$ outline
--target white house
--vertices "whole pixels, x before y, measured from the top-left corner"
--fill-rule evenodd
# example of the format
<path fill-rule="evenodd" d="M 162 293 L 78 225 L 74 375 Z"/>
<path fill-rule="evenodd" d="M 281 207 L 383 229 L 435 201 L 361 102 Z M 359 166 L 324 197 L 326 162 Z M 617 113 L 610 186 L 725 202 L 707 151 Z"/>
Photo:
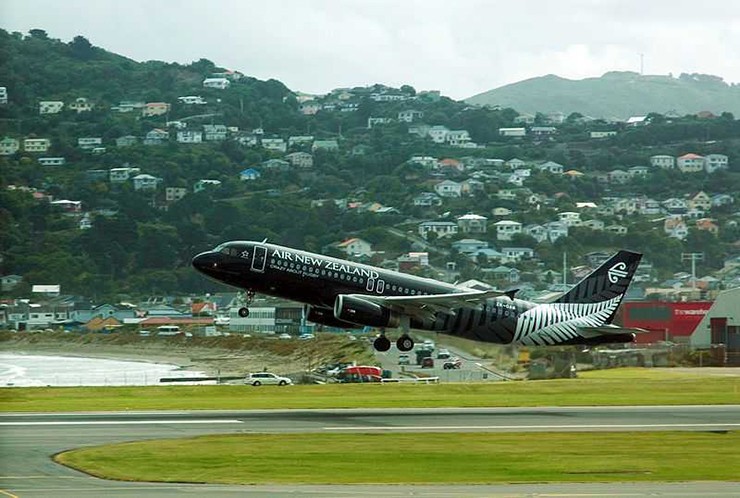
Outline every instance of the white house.
<path fill-rule="evenodd" d="M 47 152 L 51 145 L 51 141 L 46 138 L 30 138 L 24 140 L 24 151 L 29 152 L 38 152 L 43 153 Z"/>
<path fill-rule="evenodd" d="M 128 181 L 131 177 L 140 173 L 140 168 L 136 167 L 122 167 L 120 168 L 113 168 L 109 170 L 109 178 L 111 183 L 122 183 Z"/>
<path fill-rule="evenodd" d="M 520 247 L 503 247 L 501 250 L 507 260 L 513 262 L 519 261 L 523 259 L 530 259 L 534 257 L 534 251 L 532 248 Z"/>
<path fill-rule="evenodd" d="M 414 198 L 413 201 L 414 206 L 420 206 L 424 207 L 439 206 L 441 205 L 443 201 L 437 194 L 430 192 L 423 192 Z"/>
<path fill-rule="evenodd" d="M 462 233 L 486 233 L 487 229 L 487 225 L 488 217 L 470 213 L 465 215 L 464 215 L 457 218 L 457 223 L 459 228 Z"/>
<path fill-rule="evenodd" d="M 567 225 L 569 227 L 578 226 L 582 225 L 581 224 L 580 212 L 573 212 L 567 211 L 558 213 L 558 217 L 559 221 Z"/>
<path fill-rule="evenodd" d="M 41 101 L 39 104 L 39 114 L 43 115 L 46 114 L 56 114 L 62 111 L 64 107 L 64 102 L 60 101 Z"/>
<path fill-rule="evenodd" d="M 562 237 L 567 237 L 569 233 L 569 229 L 568 225 L 562 222 L 556 221 L 545 223 L 544 227 L 546 231 L 548 239 L 551 243 Z"/>
<path fill-rule="evenodd" d="M 526 128 L 520 127 L 515 128 L 499 128 L 498 132 L 500 136 L 507 137 L 522 137 L 526 136 Z"/>
<path fill-rule="evenodd" d="M 261 141 L 261 146 L 266 149 L 285 153 L 287 150 L 287 145 L 284 139 L 280 138 L 263 138 Z"/>
<path fill-rule="evenodd" d="M 165 200 L 168 202 L 175 202 L 181 200 L 188 192 L 187 188 L 179 187 L 165 187 Z"/>
<path fill-rule="evenodd" d="M 203 134 L 201 131 L 191 130 L 181 130 L 177 132 L 177 142 L 182 143 L 188 143 L 192 144 L 197 143 L 202 143 L 203 139 Z"/>
<path fill-rule="evenodd" d="M 412 110 L 406 110 L 398 112 L 398 121 L 412 123 L 415 119 L 419 119 L 423 117 L 424 113 L 420 111 Z"/>
<path fill-rule="evenodd" d="M 66 164 L 66 159 L 63 157 L 38 157 L 38 163 L 43 166 L 60 166 Z"/>
<path fill-rule="evenodd" d="M 146 103 L 142 109 L 142 116 L 145 117 L 157 116 L 166 114 L 170 109 L 170 104 L 163 102 L 149 102 L 151 103 Z"/>
<path fill-rule="evenodd" d="M 207 124 L 203 126 L 204 130 L 205 140 L 208 141 L 221 141 L 226 140 L 228 132 L 227 127 L 222 124 Z"/>
<path fill-rule="evenodd" d="M 16 139 L 8 137 L 4 137 L 0 142 L 0 155 L 6 156 L 7 155 L 13 155 L 19 150 L 20 146 L 20 142 Z"/>
<path fill-rule="evenodd" d="M 8 98 L 7 87 L 2 86 L 1 88 L 0 86 L 0 104 L 7 104 L 8 102 Z"/>
<path fill-rule="evenodd" d="M 659 167 L 663 169 L 672 169 L 675 167 L 676 161 L 675 157 L 668 155 L 654 155 L 650 157 L 650 162 L 651 166 L 655 167 Z"/>
<path fill-rule="evenodd" d="M 183 104 L 188 105 L 204 105 L 208 103 L 200 96 L 182 96 L 178 97 L 178 101 Z"/>
<path fill-rule="evenodd" d="M 159 180 L 158 178 L 148 174 L 140 174 L 133 177 L 133 181 L 134 189 L 138 191 L 141 190 L 156 190 Z"/>
<path fill-rule="evenodd" d="M 78 97 L 75 101 L 68 105 L 68 108 L 77 112 L 78 114 L 84 112 L 90 112 L 94 108 L 94 104 L 88 101 L 88 99 L 83 97 Z"/>
<path fill-rule="evenodd" d="M 331 139 L 333 140 L 317 140 L 313 143 L 312 147 L 312 151 L 321 150 L 336 151 L 339 147 L 337 140 Z"/>
<path fill-rule="evenodd" d="M 446 180 L 439 183 L 434 186 L 435 192 L 441 197 L 461 197 L 462 188 L 460 183 L 449 180 Z"/>
<path fill-rule="evenodd" d="M 161 144 L 169 139 L 169 132 L 158 128 L 148 131 L 143 141 L 144 145 L 157 145 Z"/>
<path fill-rule="evenodd" d="M 360 256 L 368 257 L 373 255 L 372 247 L 370 243 L 360 238 L 351 238 L 337 244 L 337 247 L 348 255 L 357 257 Z"/>
<path fill-rule="evenodd" d="M 553 174 L 562 174 L 564 170 L 563 165 L 552 161 L 548 161 L 537 166 L 537 169 L 542 172 L 547 172 Z"/>
<path fill-rule="evenodd" d="M 200 192 L 210 187 L 217 187 L 221 185 L 221 181 L 217 180 L 209 179 L 200 179 L 194 184 L 193 188 L 193 192 L 196 193 Z"/>
<path fill-rule="evenodd" d="M 230 85 L 230 81 L 225 78 L 206 78 L 203 82 L 203 87 L 207 88 L 211 88 L 223 90 L 228 88 Z"/>
<path fill-rule="evenodd" d="M 727 170 L 729 163 L 728 156 L 721 154 L 708 154 L 705 158 L 705 168 L 708 173 L 713 173 L 719 170 Z"/>
<path fill-rule="evenodd" d="M 618 135 L 616 131 L 591 131 L 590 134 L 590 138 L 593 139 L 600 139 L 610 137 Z"/>
<path fill-rule="evenodd" d="M 467 130 L 451 130 L 446 134 L 445 140 L 449 145 L 458 147 L 463 146 L 467 144 L 472 140 Z"/>
<path fill-rule="evenodd" d="M 313 167 L 313 157 L 310 153 L 304 152 L 295 152 L 285 156 L 285 159 L 290 162 L 291 165 L 298 168 L 309 168 Z"/>
<path fill-rule="evenodd" d="M 448 134 L 450 130 L 444 126 L 440 125 L 436 125 L 431 127 L 428 131 L 428 135 L 434 143 L 445 143 Z"/>
<path fill-rule="evenodd" d="M 98 137 L 82 137 L 78 139 L 78 147 L 85 150 L 92 149 L 98 147 L 102 145 L 102 138 Z"/>
<path fill-rule="evenodd" d="M 493 224 L 496 228 L 497 236 L 497 240 L 507 241 L 512 239 L 513 236 L 517 234 L 522 232 L 522 224 L 518 222 L 510 220 L 502 220 Z"/>
<path fill-rule="evenodd" d="M 456 223 L 448 222 L 440 222 L 428 221 L 420 224 L 419 227 L 419 233 L 424 239 L 428 238 L 428 234 L 432 232 L 436 234 L 440 238 L 447 236 L 458 234 L 459 228 Z"/>

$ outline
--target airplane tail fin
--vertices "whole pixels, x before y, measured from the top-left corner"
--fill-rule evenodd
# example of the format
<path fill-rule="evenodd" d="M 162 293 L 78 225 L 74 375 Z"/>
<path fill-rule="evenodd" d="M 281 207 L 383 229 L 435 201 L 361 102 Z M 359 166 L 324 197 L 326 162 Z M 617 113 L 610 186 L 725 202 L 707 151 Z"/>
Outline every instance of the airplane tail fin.
<path fill-rule="evenodd" d="M 566 293 L 555 301 L 555 303 L 597 303 L 618 297 L 619 302 L 626 292 L 634 274 L 641 260 L 642 254 L 629 251 L 621 250 L 598 268 L 582 280 Z M 611 323 L 613 314 L 604 323 Z"/>

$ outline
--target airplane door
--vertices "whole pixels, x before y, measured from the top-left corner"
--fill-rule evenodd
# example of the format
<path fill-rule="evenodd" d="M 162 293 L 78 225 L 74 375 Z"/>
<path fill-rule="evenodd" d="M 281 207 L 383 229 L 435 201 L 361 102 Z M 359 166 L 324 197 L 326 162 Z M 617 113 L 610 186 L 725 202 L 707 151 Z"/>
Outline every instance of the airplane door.
<path fill-rule="evenodd" d="M 260 272 L 264 272 L 267 258 L 267 248 L 263 246 L 259 245 L 255 245 L 254 248 L 252 263 L 251 268 L 253 271 Z"/>

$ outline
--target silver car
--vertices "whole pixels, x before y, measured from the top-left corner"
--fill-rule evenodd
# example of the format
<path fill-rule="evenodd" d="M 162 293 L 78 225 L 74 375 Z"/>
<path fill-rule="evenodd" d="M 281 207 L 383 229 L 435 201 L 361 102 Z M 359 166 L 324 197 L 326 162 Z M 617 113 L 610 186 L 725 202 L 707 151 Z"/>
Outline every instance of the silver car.
<path fill-rule="evenodd" d="M 292 384 L 292 380 L 290 378 L 278 376 L 272 373 L 262 372 L 264 373 L 254 373 L 247 375 L 244 382 L 253 386 L 268 385 L 278 385 L 283 386 Z"/>

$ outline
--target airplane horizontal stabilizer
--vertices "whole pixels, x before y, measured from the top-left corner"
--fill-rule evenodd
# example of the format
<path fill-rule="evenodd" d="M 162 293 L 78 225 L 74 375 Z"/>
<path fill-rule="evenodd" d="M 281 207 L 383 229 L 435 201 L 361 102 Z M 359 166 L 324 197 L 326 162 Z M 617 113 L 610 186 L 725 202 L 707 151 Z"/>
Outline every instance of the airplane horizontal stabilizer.
<path fill-rule="evenodd" d="M 648 333 L 649 331 L 645 329 L 633 327 L 622 327 L 614 325 L 601 325 L 603 326 L 589 327 L 578 327 L 578 331 L 586 338 L 608 335 L 629 334 L 639 334 Z"/>

